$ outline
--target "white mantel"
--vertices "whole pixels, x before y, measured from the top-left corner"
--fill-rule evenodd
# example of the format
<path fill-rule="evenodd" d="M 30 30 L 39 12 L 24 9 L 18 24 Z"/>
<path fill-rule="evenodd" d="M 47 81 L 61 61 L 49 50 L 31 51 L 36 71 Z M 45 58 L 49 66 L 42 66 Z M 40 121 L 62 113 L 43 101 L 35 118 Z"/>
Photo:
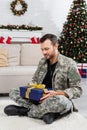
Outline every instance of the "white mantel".
<path fill-rule="evenodd" d="M 42 35 L 42 31 L 35 31 L 21 30 L 11 30 L 13 31 L 5 29 L 0 29 L 0 37 L 3 36 L 5 38 L 9 37 L 8 36 L 12 38 L 12 42 L 31 42 L 30 38 L 31 39 L 33 37 L 37 38 L 38 36 L 40 38 Z"/>

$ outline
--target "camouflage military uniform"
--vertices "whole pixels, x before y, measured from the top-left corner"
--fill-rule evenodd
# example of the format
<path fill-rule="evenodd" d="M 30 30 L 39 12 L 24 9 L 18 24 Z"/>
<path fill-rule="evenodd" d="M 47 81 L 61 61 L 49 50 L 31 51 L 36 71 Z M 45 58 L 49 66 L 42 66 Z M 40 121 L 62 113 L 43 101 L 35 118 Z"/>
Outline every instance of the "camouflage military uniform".
<path fill-rule="evenodd" d="M 20 105 L 26 107 L 30 109 L 30 112 L 29 110 L 28 115 L 29 117 L 40 118 L 46 113 L 51 112 L 58 112 L 62 114 L 67 112 L 69 110 L 73 108 L 72 98 L 73 99 L 78 98 L 82 94 L 81 83 L 81 79 L 79 74 L 78 71 L 76 63 L 71 59 L 64 56 L 60 54 L 59 54 L 58 58 L 58 62 L 56 66 L 55 70 L 53 74 L 52 81 L 52 86 L 53 90 L 57 91 L 61 91 L 61 90 L 67 93 L 69 97 L 69 98 L 66 97 L 62 95 L 57 95 L 49 98 L 42 102 L 41 104 L 37 105 L 34 104 L 28 100 L 24 99 L 23 100 L 20 96 L 19 88 L 17 89 L 13 89 L 10 93 L 9 95 L 11 98 L 12 99 Z M 42 83 L 43 80 L 47 72 L 47 63 L 45 58 L 42 58 L 40 62 L 39 63 L 38 67 L 32 79 L 32 82 Z"/>

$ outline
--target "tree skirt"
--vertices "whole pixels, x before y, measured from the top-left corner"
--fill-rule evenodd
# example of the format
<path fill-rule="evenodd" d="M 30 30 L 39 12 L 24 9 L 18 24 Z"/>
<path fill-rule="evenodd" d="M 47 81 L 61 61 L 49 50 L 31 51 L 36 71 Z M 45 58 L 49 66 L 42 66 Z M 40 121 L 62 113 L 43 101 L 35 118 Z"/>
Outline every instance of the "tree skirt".
<path fill-rule="evenodd" d="M 4 115 L 6 114 L 3 111 L 4 107 L 9 104 L 14 104 L 14 102 L 8 99 L 9 100 L 1 100 L 0 103 L 0 130 L 75 130 L 73 129 L 78 130 L 87 130 L 87 119 L 82 116 L 81 114 L 74 112 L 65 117 L 62 118 L 57 120 L 51 124 L 46 124 L 41 120 L 31 118 L 27 117 L 11 116 Z"/>

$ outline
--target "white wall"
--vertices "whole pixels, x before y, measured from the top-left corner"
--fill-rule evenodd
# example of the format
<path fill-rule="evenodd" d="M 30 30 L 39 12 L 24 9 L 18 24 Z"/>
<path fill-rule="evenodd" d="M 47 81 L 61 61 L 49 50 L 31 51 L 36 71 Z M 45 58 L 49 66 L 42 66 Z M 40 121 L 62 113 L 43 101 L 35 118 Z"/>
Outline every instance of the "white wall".
<path fill-rule="evenodd" d="M 20 25 L 23 24 L 27 24 L 31 25 L 31 24 L 40 26 L 44 27 L 44 33 L 54 33 L 58 35 L 58 34 L 62 29 L 63 24 L 65 21 L 70 8 L 70 6 L 73 0 L 25 0 L 25 3 L 26 1 L 28 5 L 28 9 L 27 11 L 24 15 L 20 16 L 14 16 L 11 11 L 10 8 L 10 2 L 14 1 L 12 0 L 0 0 L 0 24 L 5 24 L 3 25 L 12 24 L 16 24 Z M 87 0 L 86 1 L 87 3 Z"/>

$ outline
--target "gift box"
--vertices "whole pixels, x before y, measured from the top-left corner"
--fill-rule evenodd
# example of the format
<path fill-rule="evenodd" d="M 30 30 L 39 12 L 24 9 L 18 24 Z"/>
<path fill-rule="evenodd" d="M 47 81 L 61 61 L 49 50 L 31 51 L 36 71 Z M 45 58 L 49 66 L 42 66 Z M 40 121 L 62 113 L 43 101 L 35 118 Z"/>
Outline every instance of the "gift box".
<path fill-rule="evenodd" d="M 87 78 L 87 63 L 78 63 L 77 66 L 80 74 L 82 78 Z"/>
<path fill-rule="evenodd" d="M 36 102 L 40 101 L 40 99 L 43 95 L 44 94 L 44 90 L 43 89 L 33 88 L 32 87 L 30 88 L 27 86 L 21 86 L 20 89 L 20 96 L 23 98 L 29 99 L 33 101 L 38 101 Z"/>
<path fill-rule="evenodd" d="M 42 96 L 43 98 L 44 90 L 40 89 L 39 89 L 32 89 L 29 95 L 29 99 L 35 101 L 39 102 L 41 98 Z"/>

